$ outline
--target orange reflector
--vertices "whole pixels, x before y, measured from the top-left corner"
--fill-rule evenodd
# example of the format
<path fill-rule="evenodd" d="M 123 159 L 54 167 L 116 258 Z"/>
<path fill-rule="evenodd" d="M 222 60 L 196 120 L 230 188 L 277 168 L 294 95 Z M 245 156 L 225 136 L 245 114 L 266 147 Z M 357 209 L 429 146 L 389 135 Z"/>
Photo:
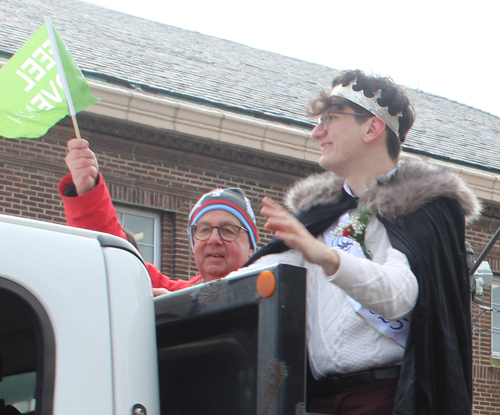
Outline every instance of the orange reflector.
<path fill-rule="evenodd" d="M 276 283 L 274 274 L 267 270 L 260 273 L 257 279 L 256 285 L 257 291 L 261 297 L 266 298 L 271 296 L 274 292 Z"/>

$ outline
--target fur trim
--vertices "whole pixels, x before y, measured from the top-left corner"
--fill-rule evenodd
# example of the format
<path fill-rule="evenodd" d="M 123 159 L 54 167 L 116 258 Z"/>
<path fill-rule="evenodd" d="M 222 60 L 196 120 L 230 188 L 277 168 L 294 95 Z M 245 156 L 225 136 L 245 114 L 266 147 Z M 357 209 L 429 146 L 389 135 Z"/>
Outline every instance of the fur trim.
<path fill-rule="evenodd" d="M 477 197 L 462 178 L 450 170 L 414 157 L 406 157 L 394 174 L 382 177 L 360 197 L 360 205 L 366 208 L 375 214 L 391 221 L 415 211 L 424 204 L 439 197 L 448 197 L 457 200 L 464 210 L 466 221 L 470 222 L 476 219 L 480 215 L 481 207 Z M 339 198 L 344 179 L 330 172 L 312 175 L 297 183 L 289 190 L 285 200 L 286 205 L 292 212 L 302 212 L 317 204 L 335 203 Z"/>
<path fill-rule="evenodd" d="M 295 183 L 293 187 L 288 191 L 285 197 L 285 205 L 291 212 L 303 212 L 315 205 L 322 204 L 334 203 L 338 201 L 341 195 L 340 191 L 344 183 L 344 179 L 330 172 L 326 172 L 319 174 L 314 174 L 305 178 Z"/>

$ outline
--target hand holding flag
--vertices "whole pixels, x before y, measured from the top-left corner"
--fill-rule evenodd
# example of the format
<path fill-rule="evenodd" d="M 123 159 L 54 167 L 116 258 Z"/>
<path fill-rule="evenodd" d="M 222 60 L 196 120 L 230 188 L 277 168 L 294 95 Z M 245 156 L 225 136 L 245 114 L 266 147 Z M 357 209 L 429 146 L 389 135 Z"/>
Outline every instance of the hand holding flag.
<path fill-rule="evenodd" d="M 90 88 L 64 43 L 47 17 L 46 22 L 0 70 L 0 89 L 2 96 L 0 100 L 0 134 L 8 138 L 17 138 L 21 137 L 34 138 L 42 136 L 54 125 L 68 114 L 72 116 L 75 123 L 75 114 L 100 100 L 91 94 Z M 64 91 L 64 78 L 66 78 L 68 89 L 70 93 L 66 95 Z M 59 51 L 61 71 L 58 70 L 57 59 L 57 50 Z M 54 41 L 49 40 L 49 33 L 53 28 Z M 57 49 L 52 47 L 55 42 Z"/>
<path fill-rule="evenodd" d="M 68 152 L 65 158 L 65 161 L 70 173 L 78 195 L 81 196 L 87 193 L 95 187 L 98 174 L 98 163 L 94 152 L 90 150 L 88 140 L 76 138 L 70 140 L 67 142 Z"/>

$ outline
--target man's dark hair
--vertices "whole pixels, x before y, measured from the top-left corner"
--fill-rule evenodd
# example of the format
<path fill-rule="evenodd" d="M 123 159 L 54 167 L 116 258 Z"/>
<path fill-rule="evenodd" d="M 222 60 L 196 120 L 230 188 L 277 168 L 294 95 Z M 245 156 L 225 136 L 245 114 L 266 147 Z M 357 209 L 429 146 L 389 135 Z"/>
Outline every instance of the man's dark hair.
<path fill-rule="evenodd" d="M 121 226 L 122 230 L 126 236 L 128 241 L 136 248 L 139 253 L 141 253 L 138 243 L 133 233 L 126 228 L 123 225 Z"/>
<path fill-rule="evenodd" d="M 347 86 L 356 80 L 352 90 L 358 91 L 362 90 L 365 96 L 369 98 L 373 97 L 378 90 L 381 90 L 381 96 L 377 101 L 380 106 L 387 107 L 390 115 L 402 114 L 399 118 L 399 139 L 390 128 L 386 126 L 387 140 L 386 139 L 388 154 L 393 160 L 397 159 L 401 150 L 401 142 L 404 142 L 407 134 L 414 122 L 415 118 L 414 110 L 403 88 L 394 83 L 391 78 L 374 75 L 367 75 L 361 70 L 342 71 L 332 82 L 332 88 L 338 85 Z M 323 112 L 332 107 L 342 110 L 347 106 L 351 108 L 357 113 L 365 115 L 373 115 L 368 111 L 356 104 L 344 98 L 334 96 L 330 97 L 328 92 L 322 91 L 319 97 L 312 100 L 307 110 L 308 115 L 313 116 L 320 116 Z M 355 116 L 356 122 L 361 123 L 365 121 L 367 117 Z"/>

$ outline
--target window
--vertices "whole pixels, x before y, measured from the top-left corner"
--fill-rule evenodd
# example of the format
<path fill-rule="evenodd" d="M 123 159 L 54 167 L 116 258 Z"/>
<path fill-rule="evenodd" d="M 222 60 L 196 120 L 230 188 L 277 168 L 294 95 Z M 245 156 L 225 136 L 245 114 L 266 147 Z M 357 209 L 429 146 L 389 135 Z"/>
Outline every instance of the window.
<path fill-rule="evenodd" d="M 500 358 L 500 276 L 494 276 L 491 290 L 492 308 L 499 311 L 499 312 L 492 311 L 492 354 L 494 358 Z"/>
<path fill-rule="evenodd" d="M 132 232 L 139 246 L 142 255 L 145 261 L 160 267 L 161 258 L 160 227 L 160 214 L 149 211 L 140 209 L 121 206 L 115 206 L 119 220 L 123 227 Z"/>

